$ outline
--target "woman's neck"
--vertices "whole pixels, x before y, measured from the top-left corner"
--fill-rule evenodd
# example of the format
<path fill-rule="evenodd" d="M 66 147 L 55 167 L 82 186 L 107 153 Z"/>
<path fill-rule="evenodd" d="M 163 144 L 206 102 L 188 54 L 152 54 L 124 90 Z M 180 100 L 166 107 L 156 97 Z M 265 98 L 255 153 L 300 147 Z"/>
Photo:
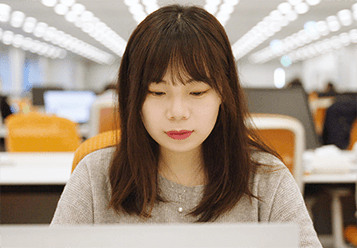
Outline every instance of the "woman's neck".
<path fill-rule="evenodd" d="M 199 148 L 195 150 L 187 152 L 175 152 L 168 150 L 162 147 L 160 151 L 159 168 L 159 173 L 164 177 L 171 181 L 187 186 L 192 186 L 203 185 L 205 180 L 204 174 L 202 154 L 201 153 L 201 149 Z"/>

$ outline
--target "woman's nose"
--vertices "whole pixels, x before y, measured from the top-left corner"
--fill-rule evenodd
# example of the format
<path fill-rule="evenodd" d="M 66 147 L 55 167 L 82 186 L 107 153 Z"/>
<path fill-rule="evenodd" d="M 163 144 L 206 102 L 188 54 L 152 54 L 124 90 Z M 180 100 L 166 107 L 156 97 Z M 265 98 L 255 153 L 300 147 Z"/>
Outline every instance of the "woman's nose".
<path fill-rule="evenodd" d="M 190 115 L 189 110 L 189 109 L 185 100 L 181 97 L 175 97 L 172 99 L 171 100 L 167 110 L 167 118 L 171 120 L 177 120 L 188 119 Z"/>

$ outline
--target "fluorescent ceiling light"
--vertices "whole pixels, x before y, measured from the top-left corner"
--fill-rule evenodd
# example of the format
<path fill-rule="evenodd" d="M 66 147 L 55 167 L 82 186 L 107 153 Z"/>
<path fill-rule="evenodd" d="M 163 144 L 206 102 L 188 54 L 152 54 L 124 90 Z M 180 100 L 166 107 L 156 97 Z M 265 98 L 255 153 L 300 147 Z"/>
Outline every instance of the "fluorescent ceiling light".
<path fill-rule="evenodd" d="M 4 31 L 3 34 L 2 40 L 5 45 L 10 45 L 12 42 L 14 35 L 15 34 L 11 31 Z"/>
<path fill-rule="evenodd" d="M 12 43 L 14 47 L 18 48 L 22 46 L 24 38 L 23 35 L 19 34 L 16 34 L 14 37 L 13 41 Z"/>
<path fill-rule="evenodd" d="M 78 16 L 74 11 L 70 11 L 66 13 L 65 18 L 68 22 L 70 22 L 74 23 L 78 17 Z"/>
<path fill-rule="evenodd" d="M 23 31 L 27 33 L 31 33 L 33 32 L 36 25 L 37 21 L 35 18 L 31 17 L 27 17 L 25 20 L 25 21 L 22 28 L 23 28 Z"/>
<path fill-rule="evenodd" d="M 279 4 L 277 8 L 281 13 L 286 14 L 290 11 L 292 10 L 292 6 L 287 2 L 282 2 L 284 3 Z"/>
<path fill-rule="evenodd" d="M 8 5 L 0 3 L 0 22 L 8 22 L 10 18 L 11 7 Z"/>
<path fill-rule="evenodd" d="M 328 35 L 329 33 L 330 32 L 326 22 L 324 21 L 319 21 L 316 23 L 316 27 L 320 34 L 324 36 Z"/>
<path fill-rule="evenodd" d="M 312 36 L 313 36 L 318 33 L 319 33 L 317 26 L 315 21 L 309 21 L 304 24 L 304 29 L 306 33 Z"/>
<path fill-rule="evenodd" d="M 338 31 L 340 28 L 341 27 L 339 22 L 337 18 L 337 17 L 332 15 L 332 16 L 327 17 L 326 19 L 327 25 L 330 31 L 333 32 Z"/>
<path fill-rule="evenodd" d="M 218 9 L 218 7 L 221 3 L 223 1 L 219 0 L 206 0 L 206 4 L 205 4 L 204 8 L 213 15 L 215 15 Z"/>
<path fill-rule="evenodd" d="M 36 26 L 33 32 L 34 36 L 39 37 L 43 37 L 44 33 L 45 34 L 47 27 L 48 29 L 48 24 L 47 24 L 43 22 L 39 22 Z"/>
<path fill-rule="evenodd" d="M 88 11 L 84 11 L 81 15 L 80 17 L 83 22 L 91 22 L 93 20 L 94 16 L 94 14 L 92 12 Z"/>
<path fill-rule="evenodd" d="M 78 15 L 81 15 L 85 10 L 85 6 L 81 4 L 75 3 L 77 4 L 74 4 L 71 8 L 72 11 Z"/>
<path fill-rule="evenodd" d="M 320 0 L 306 0 L 306 3 L 310 5 L 311 6 L 313 6 L 318 4 L 322 1 Z"/>
<path fill-rule="evenodd" d="M 19 11 L 13 11 L 11 15 L 11 19 L 10 23 L 13 27 L 17 28 L 21 27 L 23 23 L 25 18 L 25 14 L 23 12 Z"/>
<path fill-rule="evenodd" d="M 143 0 L 141 1 L 142 3 L 145 7 L 146 13 L 149 14 L 157 10 L 159 7 L 157 3 L 157 0 Z"/>
<path fill-rule="evenodd" d="M 55 13 L 57 13 L 59 15 L 65 15 L 69 10 L 68 6 L 67 6 L 63 4 L 57 4 L 54 8 Z"/>
<path fill-rule="evenodd" d="M 42 0 L 42 2 L 41 0 L 42 4 L 48 7 L 53 7 L 57 4 L 57 0 Z"/>
<path fill-rule="evenodd" d="M 288 0 L 289 3 L 293 6 L 294 6 L 302 2 L 302 0 Z"/>
<path fill-rule="evenodd" d="M 297 14 L 305 14 L 307 11 L 308 13 L 309 7 L 305 2 L 302 2 L 294 6 L 294 10 L 295 10 Z"/>
<path fill-rule="evenodd" d="M 348 26 L 352 24 L 352 14 L 350 10 L 349 9 L 345 9 L 340 11 L 337 13 L 337 15 L 340 21 L 343 26 Z"/>
<path fill-rule="evenodd" d="M 290 21 L 295 21 L 298 17 L 298 13 L 297 15 L 296 11 L 292 10 L 287 13 L 286 14 L 287 19 Z"/>

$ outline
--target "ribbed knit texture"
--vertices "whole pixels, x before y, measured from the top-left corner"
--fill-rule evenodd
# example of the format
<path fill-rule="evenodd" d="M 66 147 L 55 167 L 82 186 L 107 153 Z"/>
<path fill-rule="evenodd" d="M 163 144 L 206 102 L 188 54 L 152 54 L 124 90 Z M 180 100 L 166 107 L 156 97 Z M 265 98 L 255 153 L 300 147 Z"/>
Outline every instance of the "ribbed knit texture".
<path fill-rule="evenodd" d="M 78 165 L 67 184 L 59 201 L 53 220 L 51 225 L 66 224 L 99 224 L 160 223 L 194 223 L 195 218 L 185 215 L 198 204 L 201 199 L 204 186 L 187 187 L 170 181 L 161 176 L 159 178 L 160 193 L 170 202 L 156 204 L 152 212 L 152 217 L 147 219 L 123 213 L 118 214 L 112 209 L 107 209 L 110 198 L 110 185 L 108 179 L 108 170 L 111 158 L 115 148 L 106 148 L 87 155 Z M 275 167 L 269 170 L 264 166 L 258 169 L 252 183 L 252 193 L 259 197 L 260 201 L 253 198 L 251 202 L 247 197 L 243 197 L 231 211 L 220 216 L 215 222 L 220 223 L 259 222 L 292 222 L 298 224 L 300 229 L 300 248 L 317 248 L 322 247 L 319 241 L 308 213 L 302 196 L 294 179 L 286 167 L 276 158 L 270 155 L 260 153 L 253 155 L 255 159 Z M 183 208 L 182 214 L 178 210 L 179 206 Z M 183 195 L 180 200 L 179 194 Z"/>

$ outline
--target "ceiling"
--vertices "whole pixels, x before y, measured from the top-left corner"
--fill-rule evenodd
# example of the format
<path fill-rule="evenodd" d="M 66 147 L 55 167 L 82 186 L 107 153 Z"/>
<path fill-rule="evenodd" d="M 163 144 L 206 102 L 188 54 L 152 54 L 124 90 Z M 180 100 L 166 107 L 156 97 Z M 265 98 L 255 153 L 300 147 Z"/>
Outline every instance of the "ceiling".
<path fill-rule="evenodd" d="M 116 58 L 120 57 L 76 26 L 72 23 L 66 21 L 64 17 L 55 13 L 53 7 L 47 7 L 42 4 L 40 0 L 0 0 L 0 3 L 4 3 L 11 6 L 12 11 L 18 10 L 24 12 L 27 17 L 34 17 L 39 21 L 44 22 L 53 27 L 111 54 Z M 227 33 L 232 45 L 271 12 L 276 9 L 280 3 L 288 1 L 274 0 L 240 0 L 230 17 L 225 26 Z M 115 32 L 126 41 L 137 24 L 123 0 L 77 0 L 76 2 L 84 5 L 86 9 L 90 11 Z M 271 40 L 276 39 L 282 39 L 293 34 L 304 28 L 304 24 L 308 21 L 318 21 L 325 20 L 327 16 L 336 15 L 339 10 L 346 9 L 350 9 L 357 1 L 347 0 L 323 0 L 317 5 L 310 7 L 307 13 L 299 15 L 295 21 L 291 21 L 289 25 L 284 27 L 259 45 L 250 52 L 251 53 L 258 51 L 268 46 Z M 25 32 L 20 28 L 14 28 L 8 23 L 0 22 L 0 27 L 4 30 L 10 30 L 16 33 L 39 40 L 43 42 L 43 40 Z M 174 3 L 185 4 L 193 4 L 201 6 L 205 5 L 205 0 L 190 1 L 178 0 L 172 1 L 162 0 L 158 0 L 158 5 L 161 6 Z M 333 36 L 356 27 L 356 22 L 354 19 L 352 25 L 345 27 L 334 33 L 331 33 L 325 37 Z M 244 58 L 248 58 L 247 54 Z"/>

